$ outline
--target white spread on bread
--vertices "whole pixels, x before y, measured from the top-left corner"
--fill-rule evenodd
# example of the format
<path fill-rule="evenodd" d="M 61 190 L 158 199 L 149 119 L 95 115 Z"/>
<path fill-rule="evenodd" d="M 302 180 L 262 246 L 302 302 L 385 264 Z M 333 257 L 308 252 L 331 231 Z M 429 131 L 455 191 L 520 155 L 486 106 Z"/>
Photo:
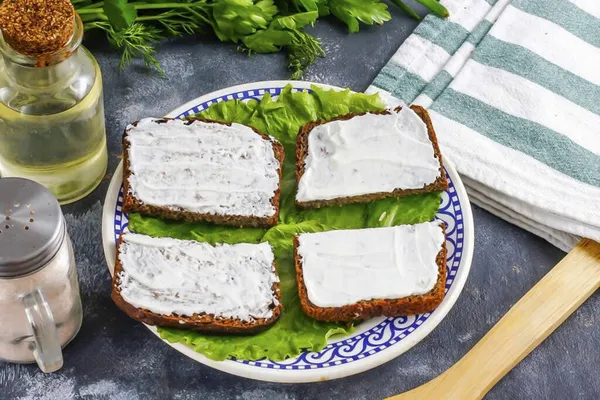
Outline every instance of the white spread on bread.
<path fill-rule="evenodd" d="M 445 238 L 440 222 L 435 221 L 413 225 L 406 225 L 384 228 L 376 228 L 353 230 L 342 230 L 302 234 L 298 238 L 298 254 L 301 259 L 303 277 L 309 301 L 318 307 L 339 307 L 356 303 L 363 300 L 382 299 L 398 299 L 427 293 L 433 289 L 438 279 L 438 268 L 436 258 L 441 249 Z"/>
<path fill-rule="evenodd" d="M 130 192 L 144 204 L 200 213 L 242 216 L 271 217 L 277 212 L 271 201 L 279 185 L 279 163 L 272 148 L 274 139 L 266 140 L 247 126 L 234 123 L 229 126 L 221 124 L 197 121 L 169 120 L 165 122 L 147 117 L 136 124 L 128 126 L 126 139 L 129 143 L 130 174 L 129 179 Z"/>
<path fill-rule="evenodd" d="M 118 276 L 120 293 L 124 300 L 137 308 L 148 310 L 157 314 L 185 316 L 190 317 L 196 314 L 212 314 L 216 317 L 238 319 L 246 321 L 272 317 L 272 307 L 278 304 L 272 285 L 279 281 L 273 264 L 274 256 L 269 243 L 253 244 L 221 244 L 214 246 L 206 243 L 168 238 L 153 238 L 148 236 L 130 233 L 125 233 L 119 249 L 119 260 L 123 269 Z"/>
<path fill-rule="evenodd" d="M 427 127 L 418 115 L 408 107 L 403 107 L 400 112 L 392 112 L 388 115 L 367 114 L 346 120 L 333 121 L 314 127 L 308 135 L 308 152 L 304 162 L 305 170 L 300 179 L 296 199 L 300 202 L 331 199 L 377 193 L 387 193 L 399 189 L 422 189 L 425 185 L 430 184 L 440 177 L 440 162 L 435 156 L 433 144 L 429 138 Z"/>

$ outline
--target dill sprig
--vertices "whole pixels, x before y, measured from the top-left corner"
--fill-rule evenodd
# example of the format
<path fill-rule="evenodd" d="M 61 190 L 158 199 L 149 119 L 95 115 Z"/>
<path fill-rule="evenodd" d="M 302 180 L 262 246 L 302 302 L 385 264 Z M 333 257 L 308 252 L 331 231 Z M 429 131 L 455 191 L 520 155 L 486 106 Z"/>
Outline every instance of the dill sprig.
<path fill-rule="evenodd" d="M 162 39 L 161 31 L 152 26 L 142 24 L 138 22 L 134 23 L 125 29 L 116 32 L 108 22 L 95 22 L 97 28 L 105 30 L 110 44 L 115 47 L 122 50 L 122 54 L 119 66 L 121 70 L 130 65 L 134 58 L 142 58 L 146 66 L 155 68 L 161 75 L 165 74 L 155 56 L 156 51 L 154 45 Z"/>
<path fill-rule="evenodd" d="M 310 65 L 314 64 L 316 57 L 324 57 L 326 53 L 321 44 L 321 43 L 312 36 L 300 30 L 297 30 L 295 38 L 291 45 L 288 46 L 289 68 L 292 73 L 291 79 L 302 79 L 304 72 Z"/>

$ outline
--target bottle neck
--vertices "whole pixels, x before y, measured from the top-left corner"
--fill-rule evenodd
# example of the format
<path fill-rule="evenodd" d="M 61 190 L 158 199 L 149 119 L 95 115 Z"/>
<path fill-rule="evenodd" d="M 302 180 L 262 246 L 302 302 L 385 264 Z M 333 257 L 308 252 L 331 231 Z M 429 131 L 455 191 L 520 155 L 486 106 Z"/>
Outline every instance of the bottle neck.
<path fill-rule="evenodd" d="M 82 21 L 76 13 L 74 20 L 74 27 L 73 34 L 64 47 L 54 53 L 46 54 L 34 57 L 22 54 L 17 51 L 10 46 L 0 34 L 0 52 L 4 65 L 4 72 L 9 79 L 21 87 L 41 90 L 59 85 L 61 86 L 75 75 L 78 69 L 77 52 L 81 44 L 83 33 L 83 28 Z"/>

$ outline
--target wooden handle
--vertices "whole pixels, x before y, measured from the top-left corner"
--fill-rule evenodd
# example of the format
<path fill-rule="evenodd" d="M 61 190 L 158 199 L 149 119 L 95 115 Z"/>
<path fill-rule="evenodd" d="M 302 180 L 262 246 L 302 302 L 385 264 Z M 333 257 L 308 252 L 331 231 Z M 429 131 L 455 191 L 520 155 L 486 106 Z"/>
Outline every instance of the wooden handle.
<path fill-rule="evenodd" d="M 584 239 L 520 300 L 507 313 L 462 359 L 441 375 L 429 382 L 408 392 L 389 398 L 397 400 L 418 399 L 456 399 L 461 400 L 480 399 L 506 374 L 550 334 L 600 286 L 600 244 L 588 239 Z"/>

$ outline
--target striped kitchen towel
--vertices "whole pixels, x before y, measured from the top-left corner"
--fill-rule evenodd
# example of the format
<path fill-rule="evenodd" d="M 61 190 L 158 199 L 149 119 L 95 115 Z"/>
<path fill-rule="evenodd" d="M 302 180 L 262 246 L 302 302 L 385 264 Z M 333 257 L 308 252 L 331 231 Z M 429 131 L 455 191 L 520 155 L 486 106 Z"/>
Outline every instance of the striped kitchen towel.
<path fill-rule="evenodd" d="M 582 236 L 600 241 L 600 0 L 441 0 L 450 12 L 450 17 L 444 20 L 428 15 L 378 75 L 368 92 L 380 92 L 389 104 L 409 103 L 421 104 L 429 109 L 442 149 L 461 175 L 473 202 L 493 213 L 542 237 L 564 250 L 569 251 Z"/>

